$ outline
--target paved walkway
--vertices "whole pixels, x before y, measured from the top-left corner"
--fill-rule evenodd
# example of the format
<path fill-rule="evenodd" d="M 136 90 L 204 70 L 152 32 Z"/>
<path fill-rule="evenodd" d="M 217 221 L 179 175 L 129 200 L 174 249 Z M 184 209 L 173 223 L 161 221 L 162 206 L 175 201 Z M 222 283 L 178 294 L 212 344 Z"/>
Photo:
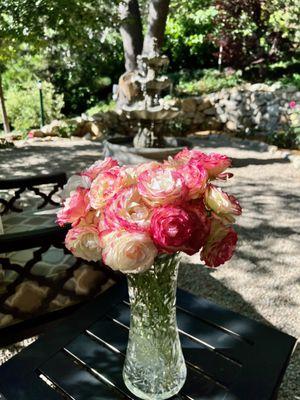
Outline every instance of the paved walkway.
<path fill-rule="evenodd" d="M 207 151 L 217 151 L 231 156 L 234 161 L 234 178 L 226 185 L 231 193 L 236 195 L 243 206 L 244 214 L 238 221 L 239 247 L 232 261 L 216 270 L 210 270 L 199 266 L 198 256 L 186 257 L 180 273 L 179 284 L 184 288 L 243 314 L 272 325 L 299 338 L 300 334 L 300 170 L 296 170 L 281 154 L 267 152 L 257 145 L 250 145 L 239 142 L 232 143 L 225 138 L 213 138 L 209 140 L 196 141 Z M 0 179 L 17 175 L 28 175 L 63 170 L 73 174 L 102 156 L 102 144 L 80 140 L 60 140 L 49 142 L 44 141 L 23 143 L 18 149 L 0 150 Z M 300 352 L 299 348 L 295 351 L 279 395 L 279 400 L 300 400 Z"/>

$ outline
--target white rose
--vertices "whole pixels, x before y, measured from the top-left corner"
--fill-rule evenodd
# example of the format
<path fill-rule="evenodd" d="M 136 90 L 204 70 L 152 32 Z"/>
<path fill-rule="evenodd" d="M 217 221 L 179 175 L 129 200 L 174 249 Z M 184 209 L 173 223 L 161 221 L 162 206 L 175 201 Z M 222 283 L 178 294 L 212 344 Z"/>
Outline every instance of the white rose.
<path fill-rule="evenodd" d="M 137 273 L 145 271 L 151 267 L 158 252 L 156 247 L 148 234 L 140 232 L 114 231 L 105 235 L 102 239 L 103 250 L 102 254 L 104 263 L 114 270 L 119 270 L 124 273 Z"/>
<path fill-rule="evenodd" d="M 79 226 L 69 230 L 66 236 L 65 243 L 66 247 L 71 251 L 74 256 L 81 258 L 88 261 L 97 261 L 101 260 L 102 251 L 99 238 L 98 232 L 96 228 L 92 226 Z"/>

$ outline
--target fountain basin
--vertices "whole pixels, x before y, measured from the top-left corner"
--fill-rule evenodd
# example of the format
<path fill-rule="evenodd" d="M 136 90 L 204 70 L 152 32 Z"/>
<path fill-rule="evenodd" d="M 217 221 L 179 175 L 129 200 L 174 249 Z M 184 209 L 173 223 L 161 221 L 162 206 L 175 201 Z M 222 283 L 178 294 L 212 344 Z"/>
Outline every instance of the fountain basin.
<path fill-rule="evenodd" d="M 161 161 L 166 160 L 170 156 L 174 155 L 186 147 L 192 147 L 192 142 L 185 138 L 173 137 L 163 137 L 167 147 L 155 148 L 137 148 L 133 147 L 133 138 L 120 136 L 106 139 L 104 142 L 104 157 L 112 157 L 118 160 L 121 165 L 130 164 L 137 164 L 145 162 L 149 162 L 149 160 Z"/>

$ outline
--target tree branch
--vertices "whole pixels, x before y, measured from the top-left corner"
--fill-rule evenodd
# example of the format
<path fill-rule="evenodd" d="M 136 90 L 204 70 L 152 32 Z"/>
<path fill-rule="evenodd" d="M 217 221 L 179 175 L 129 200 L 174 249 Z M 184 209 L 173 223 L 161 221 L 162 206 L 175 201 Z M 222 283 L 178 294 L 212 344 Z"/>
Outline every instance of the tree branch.
<path fill-rule="evenodd" d="M 138 0 L 122 0 L 119 6 L 119 15 L 121 22 L 120 31 L 122 38 L 125 57 L 125 65 L 126 71 L 131 71 L 135 70 L 137 66 L 136 61 L 136 56 L 142 53 L 143 41 L 143 33 L 141 17 Z"/>
<path fill-rule="evenodd" d="M 148 54 L 154 50 L 154 46 L 158 51 L 162 46 L 163 44 L 165 28 L 169 9 L 170 0 L 149 0 L 148 23 L 148 28 L 147 33 L 144 40 L 143 49 L 143 54 Z M 155 41 L 155 46 L 153 45 Z"/>

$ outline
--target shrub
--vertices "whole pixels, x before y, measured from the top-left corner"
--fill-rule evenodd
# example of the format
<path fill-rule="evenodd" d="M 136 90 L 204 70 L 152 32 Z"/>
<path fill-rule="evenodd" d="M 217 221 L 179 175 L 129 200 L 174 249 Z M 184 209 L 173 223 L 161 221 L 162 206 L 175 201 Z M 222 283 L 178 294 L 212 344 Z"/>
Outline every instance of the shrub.
<path fill-rule="evenodd" d="M 218 91 L 224 88 L 228 88 L 233 87 L 242 83 L 241 73 L 239 71 L 235 72 L 227 73 L 221 73 L 216 70 L 203 70 L 194 72 L 193 75 L 187 71 L 180 76 L 176 87 L 176 91 L 180 94 L 196 95 L 204 93 L 208 93 Z"/>
<path fill-rule="evenodd" d="M 282 131 L 272 133 L 269 138 L 269 142 L 281 148 L 296 149 L 300 149 L 300 105 L 297 105 L 295 101 L 290 101 L 290 109 L 286 116 L 287 118 L 287 123 L 285 127 Z"/>
<path fill-rule="evenodd" d="M 95 114 L 104 112 L 111 111 L 115 109 L 116 105 L 115 101 L 111 100 L 109 101 L 101 101 L 97 104 L 87 110 L 86 111 L 85 113 L 89 116 L 91 116 Z"/>
<path fill-rule="evenodd" d="M 7 110 L 10 121 L 14 128 L 18 130 L 26 130 L 40 126 L 40 108 L 39 93 L 37 87 L 36 81 L 27 81 L 23 87 L 17 86 L 11 86 L 6 92 L 7 101 L 6 102 Z M 64 104 L 63 99 L 63 95 L 56 94 L 53 85 L 47 82 L 43 84 L 43 95 L 44 99 L 45 121 L 47 123 L 54 119 L 57 119 L 61 117 L 61 110 Z"/>

